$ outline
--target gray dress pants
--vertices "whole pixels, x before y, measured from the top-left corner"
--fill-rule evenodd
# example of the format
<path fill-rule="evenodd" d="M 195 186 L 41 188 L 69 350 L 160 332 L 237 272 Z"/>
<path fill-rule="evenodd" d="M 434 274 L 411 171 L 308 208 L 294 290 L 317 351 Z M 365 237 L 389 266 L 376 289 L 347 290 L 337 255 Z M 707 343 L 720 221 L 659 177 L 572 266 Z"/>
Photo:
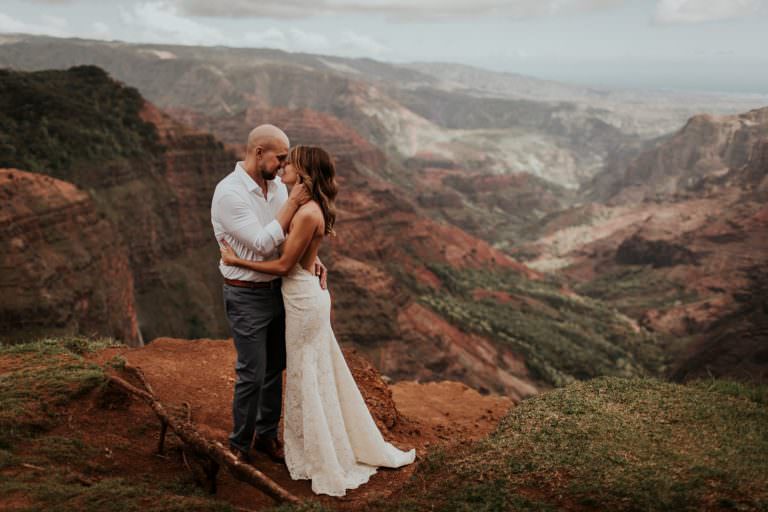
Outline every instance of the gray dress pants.
<path fill-rule="evenodd" d="M 230 446 L 246 452 L 250 450 L 255 433 L 264 438 L 277 437 L 282 405 L 282 373 L 286 364 L 285 341 L 285 313 L 280 287 L 255 289 L 236 287 L 224 284 L 223 293 L 226 312 L 231 328 L 237 355 L 233 405 L 233 430 L 229 437 Z"/>

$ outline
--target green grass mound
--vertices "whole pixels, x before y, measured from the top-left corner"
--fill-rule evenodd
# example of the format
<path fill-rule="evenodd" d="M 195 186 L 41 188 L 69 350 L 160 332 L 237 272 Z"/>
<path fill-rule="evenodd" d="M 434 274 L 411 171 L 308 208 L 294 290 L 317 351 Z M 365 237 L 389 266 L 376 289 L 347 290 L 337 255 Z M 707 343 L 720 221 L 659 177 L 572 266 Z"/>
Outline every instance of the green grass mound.
<path fill-rule="evenodd" d="M 177 480 L 166 481 L 150 474 L 126 479 L 123 468 L 106 462 L 99 455 L 104 449 L 89 444 L 83 433 L 69 431 L 66 436 L 54 434 L 56 428 L 67 423 L 71 405 L 78 400 L 92 400 L 91 414 L 102 414 L 99 404 L 107 391 L 104 369 L 86 360 L 83 355 L 112 345 L 111 340 L 92 340 L 80 338 L 56 338 L 31 343 L 0 347 L 0 510 L 35 511 L 43 510 L 108 512 L 139 511 L 233 511 L 229 504 L 208 497 L 184 472 Z"/>
<path fill-rule="evenodd" d="M 454 453 L 433 452 L 424 461 L 400 496 L 373 508 L 381 512 L 429 510 L 447 512 L 517 510 L 768 510 L 768 389 L 718 381 L 680 385 L 642 379 L 602 378 L 574 384 L 526 401 L 512 411 L 487 439 Z"/>

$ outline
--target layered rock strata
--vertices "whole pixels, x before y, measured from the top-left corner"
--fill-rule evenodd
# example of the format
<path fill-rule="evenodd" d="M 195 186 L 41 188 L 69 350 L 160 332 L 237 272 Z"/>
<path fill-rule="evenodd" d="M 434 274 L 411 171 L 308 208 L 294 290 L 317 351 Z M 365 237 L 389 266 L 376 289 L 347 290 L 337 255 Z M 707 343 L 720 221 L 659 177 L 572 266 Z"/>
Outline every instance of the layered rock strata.
<path fill-rule="evenodd" d="M 141 344 L 134 299 L 134 284 L 127 251 L 111 223 L 102 216 L 87 193 L 69 183 L 46 176 L 13 169 L 0 169 L 0 236 L 2 272 L 0 276 L 0 322 L 3 326 L 2 338 L 15 341 L 38 338 L 51 334 L 88 334 L 112 337 L 135 346 Z"/>

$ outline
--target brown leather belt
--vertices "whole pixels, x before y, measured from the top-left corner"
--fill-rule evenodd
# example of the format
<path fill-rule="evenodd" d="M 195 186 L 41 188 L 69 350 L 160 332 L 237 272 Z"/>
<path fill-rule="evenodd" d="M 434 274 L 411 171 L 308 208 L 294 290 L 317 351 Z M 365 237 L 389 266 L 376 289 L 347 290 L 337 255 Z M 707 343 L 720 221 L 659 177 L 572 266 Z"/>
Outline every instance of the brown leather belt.
<path fill-rule="evenodd" d="M 270 289 L 279 287 L 282 279 L 278 278 L 271 281 L 261 282 L 246 281 L 224 278 L 224 283 L 231 286 L 245 288 L 259 289 L 266 288 L 270 288 Z"/>

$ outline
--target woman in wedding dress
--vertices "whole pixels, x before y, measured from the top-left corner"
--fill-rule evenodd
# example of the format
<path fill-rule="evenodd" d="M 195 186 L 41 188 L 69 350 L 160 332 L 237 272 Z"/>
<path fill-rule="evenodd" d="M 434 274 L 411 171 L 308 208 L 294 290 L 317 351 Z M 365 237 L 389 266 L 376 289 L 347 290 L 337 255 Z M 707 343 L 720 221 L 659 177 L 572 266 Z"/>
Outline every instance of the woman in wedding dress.
<path fill-rule="evenodd" d="M 334 166 L 327 152 L 318 147 L 298 146 L 291 150 L 283 171 L 282 182 L 289 187 L 297 183 L 304 184 L 313 198 L 298 210 L 293 219 L 280 258 L 272 261 L 260 262 L 240 259 L 224 241 L 221 251 L 223 264 L 243 266 L 259 272 L 285 276 L 282 285 L 286 316 L 286 372 L 284 438 L 285 461 L 292 479 L 311 479 L 313 493 L 339 496 L 367 482 L 378 466 L 396 468 L 412 463 L 415 458 L 415 450 L 403 452 L 384 440 L 369 411 L 347 365 L 331 327 L 330 316 L 331 303 L 328 291 L 322 289 L 312 270 L 324 236 L 332 234 L 336 215 L 334 201 L 337 191 Z"/>

